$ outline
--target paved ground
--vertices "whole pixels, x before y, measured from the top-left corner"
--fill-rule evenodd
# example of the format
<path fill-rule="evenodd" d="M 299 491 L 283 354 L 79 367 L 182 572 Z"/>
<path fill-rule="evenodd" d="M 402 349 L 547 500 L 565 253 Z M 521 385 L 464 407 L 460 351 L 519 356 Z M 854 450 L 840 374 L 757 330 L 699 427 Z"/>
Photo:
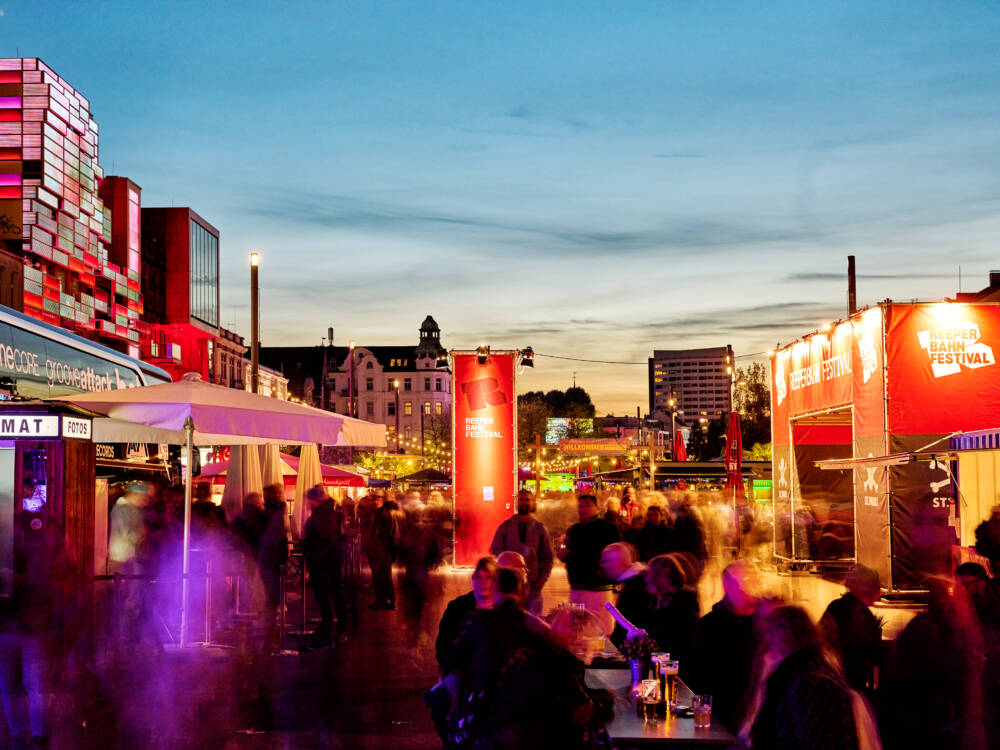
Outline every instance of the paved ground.
<path fill-rule="evenodd" d="M 352 640 L 333 649 L 272 656 L 252 626 L 228 635 L 233 649 L 204 649 L 146 657 L 136 655 L 128 670 L 103 675 L 66 688 L 58 703 L 59 730 L 53 741 L 53 748 L 123 748 L 232 750 L 414 748 L 440 747 L 420 694 L 437 680 L 433 646 L 437 623 L 447 601 L 468 589 L 469 571 L 447 568 L 433 574 L 430 599 L 420 633 L 407 630 L 401 611 L 368 611 L 370 593 L 363 577 L 351 611 Z M 802 605 L 816 617 L 844 588 L 814 575 L 765 573 L 767 591 Z M 559 566 L 544 593 L 546 610 L 569 596 L 565 573 Z M 878 611 L 886 618 L 886 637 L 894 637 L 913 614 L 912 610 L 888 607 Z M 708 571 L 699 593 L 705 611 L 722 595 L 717 571 Z M 292 602 L 292 616 L 300 609 Z"/>

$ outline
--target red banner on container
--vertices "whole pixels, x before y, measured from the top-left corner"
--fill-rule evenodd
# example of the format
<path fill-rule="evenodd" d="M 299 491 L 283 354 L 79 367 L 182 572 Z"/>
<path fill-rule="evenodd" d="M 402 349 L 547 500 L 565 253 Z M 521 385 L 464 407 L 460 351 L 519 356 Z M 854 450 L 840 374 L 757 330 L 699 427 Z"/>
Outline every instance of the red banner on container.
<path fill-rule="evenodd" d="M 1000 367 L 996 364 L 1000 351 L 1000 306 L 953 303 L 892 305 L 887 328 L 887 341 L 889 368 L 889 426 L 891 434 L 928 435 L 993 428 L 1000 425 Z"/>
<path fill-rule="evenodd" d="M 821 333 L 817 333 L 777 352 L 771 358 L 771 388 L 773 444 L 789 445 L 791 421 L 801 415 L 839 408 L 854 410 L 850 418 L 855 436 L 879 435 L 884 432 L 883 399 L 883 372 L 884 356 L 882 350 L 883 320 L 881 307 L 873 307 Z"/>
<path fill-rule="evenodd" d="M 489 551 L 489 546 L 497 526 L 514 512 L 516 501 L 516 426 L 515 353 L 489 353 L 482 364 L 476 353 L 454 354 L 453 359 L 453 410 L 454 428 L 453 486 L 455 494 L 456 534 L 455 562 L 459 565 L 472 565 Z"/>

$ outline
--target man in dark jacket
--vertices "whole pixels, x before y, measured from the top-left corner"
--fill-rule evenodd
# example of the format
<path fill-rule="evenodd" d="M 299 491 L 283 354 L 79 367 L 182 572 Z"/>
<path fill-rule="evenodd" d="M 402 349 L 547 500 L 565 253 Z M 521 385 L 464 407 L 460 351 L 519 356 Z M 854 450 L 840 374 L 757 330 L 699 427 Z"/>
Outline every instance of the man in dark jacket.
<path fill-rule="evenodd" d="M 324 490 L 317 485 L 308 491 L 307 499 L 313 509 L 305 525 L 303 549 L 310 579 L 321 614 L 321 624 L 315 635 L 316 646 L 330 645 L 333 632 L 333 612 L 331 600 L 336 611 L 337 641 L 346 641 L 347 618 L 346 601 L 343 590 L 342 571 L 344 556 L 343 527 L 342 516 Z"/>
<path fill-rule="evenodd" d="M 384 491 L 376 490 L 375 499 L 376 508 L 372 516 L 367 541 L 367 552 L 372 575 L 372 583 L 374 591 L 374 600 L 368 608 L 374 610 L 395 610 L 395 591 L 392 578 L 392 565 L 401 543 L 405 522 L 405 516 L 394 500 L 385 498 Z"/>
<path fill-rule="evenodd" d="M 646 511 L 646 521 L 642 528 L 635 533 L 635 542 L 638 549 L 640 561 L 646 562 L 660 554 L 665 554 L 672 551 L 672 530 L 664 520 L 661 508 L 652 504 Z"/>
<path fill-rule="evenodd" d="M 452 647 L 464 628 L 469 617 L 478 610 L 493 608 L 498 568 L 495 558 L 487 556 L 478 561 L 471 578 L 472 590 L 457 597 L 448 603 L 440 621 L 435 645 L 436 657 L 443 674 L 446 670 L 445 662 Z"/>
<path fill-rule="evenodd" d="M 284 488 L 281 483 L 270 485 L 264 488 L 264 511 L 266 523 L 260 539 L 259 558 L 260 573 L 266 596 L 268 606 L 273 612 L 281 602 L 281 571 L 288 558 L 287 506 L 283 498 Z"/>
<path fill-rule="evenodd" d="M 518 650 L 533 643 L 535 639 L 548 637 L 547 626 L 523 608 L 524 582 L 521 573 L 509 568 L 500 568 L 497 575 L 496 603 L 492 609 L 477 611 L 471 618 L 445 661 L 445 668 L 449 674 L 459 676 L 458 711 L 453 718 L 453 727 L 460 741 L 465 734 L 469 740 L 475 737 L 489 708 L 489 702 L 504 667 Z"/>
<path fill-rule="evenodd" d="M 540 614 L 542 605 L 541 591 L 550 576 L 554 560 L 550 536 L 545 526 L 531 515 L 535 509 L 535 499 L 531 492 L 523 490 L 518 493 L 517 502 L 517 513 L 500 524 L 494 536 L 490 550 L 495 557 L 506 551 L 518 552 L 527 564 L 528 584 L 529 588 L 526 599 L 526 608 L 536 614 Z"/>
<path fill-rule="evenodd" d="M 449 659 L 454 646 L 469 620 L 478 611 L 491 609 L 494 604 L 498 566 L 494 557 L 486 556 L 479 560 L 471 577 L 472 591 L 455 598 L 447 605 L 440 621 L 435 646 L 436 657 L 443 677 L 450 669 Z M 452 697 L 442 680 L 423 696 L 442 741 L 448 745 L 448 718 L 452 705 Z"/>
<path fill-rule="evenodd" d="M 589 494 L 578 495 L 577 507 L 580 521 L 569 528 L 559 549 L 559 558 L 565 562 L 570 586 L 570 602 L 583 605 L 598 617 L 607 631 L 611 630 L 612 619 L 603 606 L 613 600 L 612 585 L 604 576 L 600 566 L 601 553 L 607 545 L 620 541 L 619 531 L 615 525 L 599 517 L 596 496 Z"/>
<path fill-rule="evenodd" d="M 761 585 L 759 572 L 751 562 L 737 561 L 726 567 L 722 575 L 724 597 L 698 622 L 695 633 L 695 652 L 693 668 L 686 675 L 696 693 L 713 695 L 713 717 L 732 731 L 738 730 L 746 707 L 757 647 L 753 626 L 753 614 L 759 601 Z"/>
<path fill-rule="evenodd" d="M 879 575 L 875 570 L 860 564 L 854 566 L 848 573 L 845 583 L 847 591 L 842 597 L 830 603 L 820 621 L 820 630 L 830 647 L 840 656 L 848 684 L 869 697 L 873 697 L 875 685 L 875 669 L 879 661 L 882 637 L 882 630 L 869 608 L 881 596 Z"/>

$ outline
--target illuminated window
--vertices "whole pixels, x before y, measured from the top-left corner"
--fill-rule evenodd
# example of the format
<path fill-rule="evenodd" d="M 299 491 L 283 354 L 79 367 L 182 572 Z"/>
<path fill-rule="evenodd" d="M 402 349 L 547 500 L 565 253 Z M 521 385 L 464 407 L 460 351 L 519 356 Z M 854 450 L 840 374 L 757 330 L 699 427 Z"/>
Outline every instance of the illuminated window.
<path fill-rule="evenodd" d="M 435 413 L 440 416 L 443 412 L 443 406 L 442 402 L 436 402 L 435 405 Z"/>
<path fill-rule="evenodd" d="M 404 416 L 412 416 L 413 412 L 412 403 L 411 401 L 405 401 L 403 407 L 403 412 Z"/>
<path fill-rule="evenodd" d="M 423 405 L 423 409 L 425 414 L 429 415 L 431 412 L 431 403 L 426 401 Z"/>

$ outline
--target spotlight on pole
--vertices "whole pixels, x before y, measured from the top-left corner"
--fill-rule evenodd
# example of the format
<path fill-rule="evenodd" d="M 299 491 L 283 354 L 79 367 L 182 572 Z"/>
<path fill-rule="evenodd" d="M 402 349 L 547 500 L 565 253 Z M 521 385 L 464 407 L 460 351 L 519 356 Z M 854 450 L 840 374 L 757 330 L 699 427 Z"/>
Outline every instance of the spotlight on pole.
<path fill-rule="evenodd" d="M 520 351 L 521 359 L 521 364 L 525 367 L 534 367 L 534 355 L 533 348 L 529 346 Z"/>
<path fill-rule="evenodd" d="M 485 345 L 480 345 L 482 346 L 477 347 L 477 361 L 480 365 L 484 365 L 487 363 L 490 351 L 489 347 Z"/>

